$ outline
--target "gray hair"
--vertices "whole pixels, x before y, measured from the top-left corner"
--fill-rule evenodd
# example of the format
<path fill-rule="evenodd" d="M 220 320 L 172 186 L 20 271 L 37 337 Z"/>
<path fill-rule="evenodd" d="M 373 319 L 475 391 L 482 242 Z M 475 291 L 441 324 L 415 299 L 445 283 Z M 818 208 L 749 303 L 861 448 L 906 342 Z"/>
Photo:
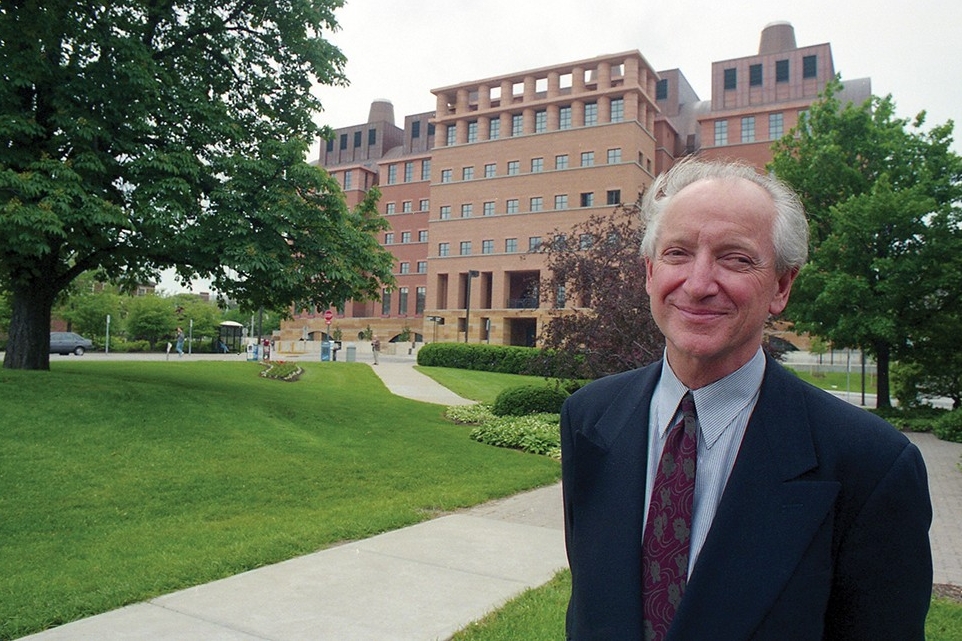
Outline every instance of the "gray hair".
<path fill-rule="evenodd" d="M 642 255 L 649 259 L 654 257 L 661 220 L 673 197 L 686 187 L 698 181 L 711 179 L 731 181 L 740 179 L 747 180 L 762 187 L 773 199 L 775 212 L 772 237 L 776 259 L 775 269 L 778 274 L 800 269 L 806 263 L 808 251 L 809 230 L 804 208 L 796 194 L 787 184 L 770 174 L 761 174 L 753 167 L 744 163 L 701 160 L 692 157 L 676 164 L 668 171 L 659 175 L 644 196 L 641 210 L 642 222 L 646 225 L 642 242 Z"/>

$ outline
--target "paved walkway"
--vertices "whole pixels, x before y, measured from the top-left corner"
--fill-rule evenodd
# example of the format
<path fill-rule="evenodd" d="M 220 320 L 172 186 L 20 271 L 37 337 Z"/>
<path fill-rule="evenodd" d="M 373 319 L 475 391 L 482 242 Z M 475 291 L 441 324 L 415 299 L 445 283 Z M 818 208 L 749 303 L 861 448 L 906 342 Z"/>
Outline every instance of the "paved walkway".
<path fill-rule="evenodd" d="M 64 625 L 26 638 L 36 641 L 147 641 L 318 641 L 432 641 L 448 639 L 452 634 L 528 588 L 541 585 L 565 565 L 560 483 L 360 541 L 343 545 Z M 962 585 L 962 472 L 959 467 L 962 444 L 945 443 L 928 434 L 913 434 L 909 436 L 920 448 L 928 466 L 935 518 L 931 533 L 935 567 L 935 582 Z M 382 355 L 375 369 L 390 391 L 419 400 L 442 404 L 469 403 L 413 369 L 413 357 Z M 370 356 L 359 355 L 362 361 L 370 362 Z"/>

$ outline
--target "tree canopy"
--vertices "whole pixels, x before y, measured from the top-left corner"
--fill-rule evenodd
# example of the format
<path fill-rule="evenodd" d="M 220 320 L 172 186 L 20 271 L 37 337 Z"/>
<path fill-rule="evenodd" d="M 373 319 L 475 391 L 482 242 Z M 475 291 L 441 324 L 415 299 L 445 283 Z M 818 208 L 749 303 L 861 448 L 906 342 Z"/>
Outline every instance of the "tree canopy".
<path fill-rule="evenodd" d="M 387 225 L 376 213 L 376 189 L 354 211 L 347 209 L 340 187 L 328 174 L 304 160 L 311 143 L 331 131 L 313 122 L 322 108 L 311 89 L 317 84 L 345 84 L 343 54 L 323 37 L 338 26 L 333 15 L 341 0 L 119 0 L 107 4 L 62 0 L 23 0 L 0 4 L 0 291 L 7 291 L 11 310 L 10 334 L 3 367 L 42 369 L 49 367 L 47 346 L 51 307 L 56 297 L 80 274 L 90 271 L 107 280 L 128 285 L 156 279 L 160 270 L 173 267 L 182 281 L 209 277 L 214 289 L 249 308 L 281 309 L 296 301 L 325 307 L 352 298 L 376 297 L 391 280 L 393 258 L 378 245 L 376 233 Z"/>
<path fill-rule="evenodd" d="M 840 105 L 837 96 L 840 84 L 832 83 L 796 128 L 776 144 L 771 169 L 799 192 L 810 218 L 812 245 L 809 263 L 800 271 L 786 314 L 801 329 L 830 340 L 837 347 L 859 348 L 874 356 L 878 366 L 877 404 L 881 407 L 889 406 L 889 362 L 895 358 L 910 360 L 921 356 L 920 347 L 932 343 L 950 320 L 959 318 L 962 268 L 962 237 L 959 205 L 962 186 L 962 162 L 951 150 L 953 123 L 949 122 L 923 132 L 924 112 L 910 122 L 896 117 L 892 97 L 874 97 L 862 105 Z"/>

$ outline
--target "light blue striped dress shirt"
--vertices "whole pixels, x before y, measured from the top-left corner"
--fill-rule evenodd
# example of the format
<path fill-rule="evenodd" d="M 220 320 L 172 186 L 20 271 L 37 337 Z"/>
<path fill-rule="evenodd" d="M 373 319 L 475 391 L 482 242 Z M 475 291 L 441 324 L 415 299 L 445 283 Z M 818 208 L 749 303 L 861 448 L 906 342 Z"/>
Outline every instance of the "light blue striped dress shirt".
<path fill-rule="evenodd" d="M 690 575 L 706 538 L 737 455 L 748 422 L 757 400 L 765 368 L 765 356 L 760 348 L 755 356 L 737 371 L 705 387 L 693 390 L 699 430 L 696 474 L 688 574 Z M 668 364 L 667 358 L 663 358 L 662 373 L 653 394 L 649 415 L 649 448 L 645 508 L 646 521 L 657 467 L 669 430 L 680 418 L 679 404 L 687 389 L 677 378 Z"/>

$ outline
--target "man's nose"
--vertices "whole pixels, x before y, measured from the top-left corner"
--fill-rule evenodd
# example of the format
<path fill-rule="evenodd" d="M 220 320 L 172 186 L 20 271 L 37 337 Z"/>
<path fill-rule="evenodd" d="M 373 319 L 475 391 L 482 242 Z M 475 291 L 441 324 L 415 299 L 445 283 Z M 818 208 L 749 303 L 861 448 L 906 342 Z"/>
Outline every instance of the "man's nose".
<path fill-rule="evenodd" d="M 716 265 L 712 257 L 699 254 L 689 265 L 689 270 L 685 281 L 684 288 L 687 294 L 693 298 L 698 299 L 716 294 L 718 290 L 718 286 L 715 271 Z"/>

